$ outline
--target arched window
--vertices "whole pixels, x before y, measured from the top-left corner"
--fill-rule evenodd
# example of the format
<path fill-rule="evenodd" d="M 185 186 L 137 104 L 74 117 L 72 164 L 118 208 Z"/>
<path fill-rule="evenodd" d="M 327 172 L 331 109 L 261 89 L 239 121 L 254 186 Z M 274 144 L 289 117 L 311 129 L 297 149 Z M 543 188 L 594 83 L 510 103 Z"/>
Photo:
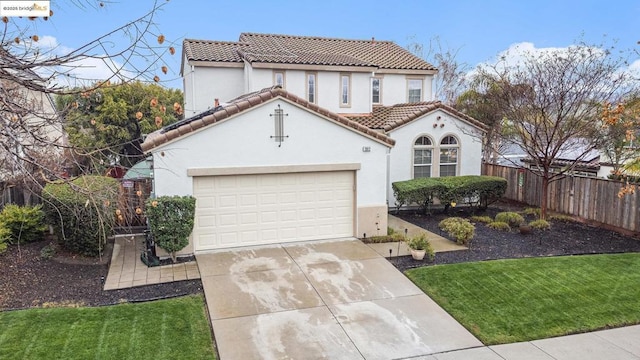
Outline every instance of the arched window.
<path fill-rule="evenodd" d="M 457 176 L 457 171 L 459 148 L 459 143 L 457 139 L 453 136 L 450 135 L 443 138 L 440 143 L 439 156 L 439 177 L 452 176 Z"/>
<path fill-rule="evenodd" d="M 430 138 L 426 136 L 421 136 L 415 140 L 413 148 L 413 178 L 431 177 L 432 161 L 433 148 L 433 144 Z"/>

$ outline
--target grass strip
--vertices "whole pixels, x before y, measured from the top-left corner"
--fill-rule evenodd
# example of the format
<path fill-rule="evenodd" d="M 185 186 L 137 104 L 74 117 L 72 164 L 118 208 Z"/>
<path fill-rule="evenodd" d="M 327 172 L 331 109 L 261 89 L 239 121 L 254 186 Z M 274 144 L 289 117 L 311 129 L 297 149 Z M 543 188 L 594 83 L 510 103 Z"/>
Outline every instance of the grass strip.
<path fill-rule="evenodd" d="M 442 307 L 487 345 L 526 341 L 640 323 L 640 253 L 593 255 L 502 260 L 423 267 L 406 271 L 407 276 Z"/>
<path fill-rule="evenodd" d="M 100 307 L 66 308 L 40 308 L 0 313 L 0 359 L 215 359 L 209 325 L 202 296 L 194 295 L 179 298 L 149 302 Z"/>

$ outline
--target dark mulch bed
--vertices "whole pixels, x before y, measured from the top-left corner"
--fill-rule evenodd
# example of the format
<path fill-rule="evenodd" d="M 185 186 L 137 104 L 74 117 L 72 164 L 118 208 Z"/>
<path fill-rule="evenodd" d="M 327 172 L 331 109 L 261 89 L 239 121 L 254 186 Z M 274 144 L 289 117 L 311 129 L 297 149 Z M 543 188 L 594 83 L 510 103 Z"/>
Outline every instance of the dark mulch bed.
<path fill-rule="evenodd" d="M 405 270 L 411 268 L 436 264 L 447 264 L 476 261 L 530 257 L 632 252 L 640 252 L 640 239 L 623 235 L 617 232 L 578 222 L 568 221 L 552 221 L 550 230 L 538 231 L 525 235 L 516 230 L 510 232 L 494 230 L 481 223 L 475 223 L 475 235 L 471 242 L 469 250 L 455 251 L 437 253 L 433 262 L 417 261 L 408 256 L 389 259 L 398 269 Z M 495 214 L 501 211 L 520 211 L 525 207 L 511 203 L 499 203 L 483 211 L 472 212 L 468 209 L 454 209 L 445 215 L 441 210 L 435 210 L 432 215 L 423 215 L 415 211 L 404 211 L 397 215 L 401 218 L 435 233 L 448 238 L 447 234 L 440 231 L 438 224 L 441 220 L 449 216 L 458 216 L 467 218 L 473 215 L 485 215 L 494 218 Z M 533 216 L 525 216 L 527 221 L 533 220 Z"/>
<path fill-rule="evenodd" d="M 86 306 L 95 306 L 108 305 L 126 302 L 146 301 L 156 299 L 198 293 L 202 293 L 202 283 L 198 280 L 191 280 L 145 286 L 119 290 L 102 291 L 102 279 L 107 277 L 108 270 L 108 260 L 111 256 L 108 250 L 102 260 L 82 257 L 61 253 L 50 259 L 41 259 L 41 249 L 50 244 L 48 240 L 20 246 L 10 246 L 6 252 L 0 255 L 0 310 L 17 309 L 38 306 L 46 306 L 50 303 L 65 304 L 82 304 Z"/>

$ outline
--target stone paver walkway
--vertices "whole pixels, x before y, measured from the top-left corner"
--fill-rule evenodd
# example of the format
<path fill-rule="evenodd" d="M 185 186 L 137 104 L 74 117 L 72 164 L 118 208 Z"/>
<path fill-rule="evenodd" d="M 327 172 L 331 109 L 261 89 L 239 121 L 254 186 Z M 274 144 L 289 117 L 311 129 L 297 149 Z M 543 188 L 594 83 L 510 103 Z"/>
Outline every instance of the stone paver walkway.
<path fill-rule="evenodd" d="M 144 248 L 144 236 L 138 235 L 132 236 L 120 236 L 116 237 L 110 265 L 108 275 L 105 282 L 104 290 L 113 290 L 153 284 L 163 283 L 184 280 L 199 279 L 200 275 L 196 261 L 194 261 L 164 266 L 148 267 L 140 260 L 140 255 Z"/>

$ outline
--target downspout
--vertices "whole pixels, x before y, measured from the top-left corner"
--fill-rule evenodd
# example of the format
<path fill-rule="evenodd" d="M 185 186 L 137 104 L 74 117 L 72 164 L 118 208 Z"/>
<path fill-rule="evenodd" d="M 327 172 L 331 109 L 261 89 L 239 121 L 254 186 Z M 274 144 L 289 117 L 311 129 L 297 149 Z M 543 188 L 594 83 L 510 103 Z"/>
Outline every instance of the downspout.
<path fill-rule="evenodd" d="M 390 164 L 391 166 L 390 157 L 391 147 L 387 147 L 386 162 L 386 186 L 387 188 L 385 192 L 386 194 L 386 201 L 388 209 L 390 208 L 390 203 L 389 205 L 390 197 L 391 186 L 390 179 Z"/>

